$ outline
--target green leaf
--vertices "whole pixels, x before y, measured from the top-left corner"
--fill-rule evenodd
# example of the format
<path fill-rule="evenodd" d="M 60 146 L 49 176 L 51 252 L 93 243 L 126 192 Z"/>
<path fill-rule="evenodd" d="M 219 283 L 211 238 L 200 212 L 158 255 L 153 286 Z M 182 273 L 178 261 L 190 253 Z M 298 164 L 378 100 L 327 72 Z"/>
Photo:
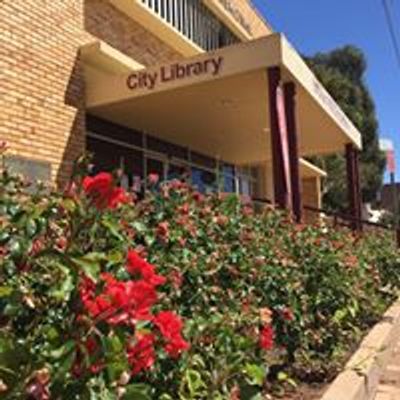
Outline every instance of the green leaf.
<path fill-rule="evenodd" d="M 137 233 L 142 233 L 146 232 L 147 229 L 145 224 L 144 224 L 140 222 L 135 222 L 134 224 L 133 222 L 133 227 Z"/>
<path fill-rule="evenodd" d="M 0 298 L 5 297 L 6 297 L 10 296 L 13 291 L 14 290 L 10 287 L 4 286 L 0 286 Z"/>
<path fill-rule="evenodd" d="M 60 301 L 68 301 L 70 297 L 71 293 L 74 289 L 75 288 L 73 280 L 71 275 L 68 274 L 65 278 L 60 287 L 55 289 L 51 293 L 53 297 Z"/>
<path fill-rule="evenodd" d="M 116 222 L 118 221 L 112 220 L 110 219 L 105 216 L 102 221 L 103 226 L 107 228 L 112 235 L 118 239 L 118 240 L 123 241 L 125 240 L 125 238 L 120 232 L 120 225 Z"/>
<path fill-rule="evenodd" d="M 156 239 L 154 235 L 151 235 L 149 234 L 145 236 L 145 241 L 147 246 L 149 247 L 153 245 Z"/>
<path fill-rule="evenodd" d="M 59 348 L 51 351 L 49 356 L 55 359 L 59 359 L 65 355 L 71 352 L 75 347 L 75 341 L 71 340 L 69 340 Z"/>
<path fill-rule="evenodd" d="M 76 208 L 76 204 L 74 200 L 67 198 L 69 199 L 64 199 L 61 204 L 63 208 L 72 213 Z"/>
<path fill-rule="evenodd" d="M 115 250 L 116 251 L 112 251 L 107 257 L 108 262 L 112 264 L 117 264 L 123 261 L 125 256 L 123 255 L 121 251 Z"/>
<path fill-rule="evenodd" d="M 122 400 L 151 400 L 151 398 L 149 394 L 149 388 L 147 385 L 141 384 L 131 384 L 133 385 L 126 386 L 126 392 L 122 398 Z"/>
<path fill-rule="evenodd" d="M 267 371 L 265 367 L 254 364 L 251 364 L 247 363 L 245 367 L 245 372 L 250 379 L 249 383 L 255 385 L 259 386 L 263 386 L 266 377 Z"/>
<path fill-rule="evenodd" d="M 280 372 L 279 372 L 277 376 L 277 380 L 281 382 L 285 382 L 289 384 L 293 387 L 296 388 L 297 386 L 296 382 L 291 378 L 290 379 L 289 375 L 282 371 Z"/>
<path fill-rule="evenodd" d="M 80 268 L 84 271 L 86 275 L 94 281 L 97 282 L 101 269 L 101 263 L 105 258 L 104 254 L 100 253 L 94 253 L 90 253 L 82 257 L 78 258 L 73 258 L 72 260 L 75 265 Z"/>
<path fill-rule="evenodd" d="M 12 258 L 14 258 L 19 259 L 23 254 L 23 246 L 22 239 L 13 238 L 10 242 L 9 246 L 9 250 Z"/>
<path fill-rule="evenodd" d="M 159 399 L 160 400 L 174 400 L 173 397 L 169 396 L 171 395 L 166 394 L 162 394 Z"/>
<path fill-rule="evenodd" d="M 202 378 L 200 373 L 199 372 L 192 369 L 188 369 L 185 374 L 185 379 L 191 396 L 194 397 L 199 394 L 200 389 L 204 388 L 207 386 L 206 385 Z"/>
<path fill-rule="evenodd" d="M 3 231 L 4 232 L 0 232 L 0 245 L 3 245 L 7 243 L 10 238 L 10 236 L 9 232 Z"/>
<path fill-rule="evenodd" d="M 26 234 L 31 238 L 36 234 L 38 226 L 37 225 L 36 221 L 31 217 L 32 218 L 28 218 L 25 227 Z"/>
<path fill-rule="evenodd" d="M 76 356 L 75 352 L 73 350 L 71 353 L 67 354 L 65 358 L 63 360 L 54 377 L 54 381 L 60 381 L 64 379 L 66 374 L 70 371 L 74 363 Z"/>

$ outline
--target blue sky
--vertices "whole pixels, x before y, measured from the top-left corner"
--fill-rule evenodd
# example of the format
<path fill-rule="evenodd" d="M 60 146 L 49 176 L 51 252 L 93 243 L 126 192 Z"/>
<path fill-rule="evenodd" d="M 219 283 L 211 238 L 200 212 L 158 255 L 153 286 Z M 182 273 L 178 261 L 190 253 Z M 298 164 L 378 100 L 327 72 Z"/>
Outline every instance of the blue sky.
<path fill-rule="evenodd" d="M 368 64 L 366 80 L 375 101 L 380 128 L 381 137 L 389 138 L 393 140 L 395 146 L 397 166 L 397 179 L 400 180 L 400 68 L 397 64 L 387 27 L 381 0 L 255 0 L 253 1 L 276 31 L 283 32 L 300 53 L 311 55 L 319 51 L 327 51 L 348 44 L 356 45 L 364 51 Z M 389 0 L 395 25 L 397 36 L 400 43 L 400 0 Z"/>

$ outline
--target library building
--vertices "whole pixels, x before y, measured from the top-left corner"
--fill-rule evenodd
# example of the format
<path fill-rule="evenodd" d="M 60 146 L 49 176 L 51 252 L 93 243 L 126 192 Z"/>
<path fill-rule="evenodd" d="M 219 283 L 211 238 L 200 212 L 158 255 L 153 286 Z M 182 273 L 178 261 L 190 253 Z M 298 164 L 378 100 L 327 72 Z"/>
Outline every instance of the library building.
<path fill-rule="evenodd" d="M 62 186 L 68 181 L 75 160 L 86 151 L 93 153 L 93 173 L 121 169 L 124 183 L 128 188 L 151 173 L 157 173 L 163 181 L 178 178 L 184 173 L 199 190 L 231 192 L 258 200 L 267 200 L 292 211 L 297 221 L 305 218 L 304 205 L 321 208 L 321 187 L 326 173 L 309 161 L 315 156 L 339 153 L 346 154 L 348 189 L 351 211 L 354 217 L 360 217 L 361 207 L 358 165 L 358 155 L 361 148 L 361 135 L 317 79 L 283 33 L 275 32 L 249 0 L 76 0 L 72 1 L 2 0 L 0 8 L 0 139 L 9 142 L 7 162 L 12 169 L 34 180 L 46 180 Z"/>

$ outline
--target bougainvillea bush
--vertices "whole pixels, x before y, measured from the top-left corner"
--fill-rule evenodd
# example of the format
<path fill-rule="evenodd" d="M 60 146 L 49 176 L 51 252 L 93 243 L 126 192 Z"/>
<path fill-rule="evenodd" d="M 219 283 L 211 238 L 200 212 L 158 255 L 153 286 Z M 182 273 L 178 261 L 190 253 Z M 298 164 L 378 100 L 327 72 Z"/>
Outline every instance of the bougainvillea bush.
<path fill-rule="evenodd" d="M 323 225 L 295 225 L 288 216 L 269 207 L 255 212 L 252 206 L 232 195 L 201 194 L 184 182 L 174 181 L 159 185 L 156 176 L 149 176 L 146 196 L 141 201 L 118 187 L 116 177 L 105 172 L 93 177 L 77 177 L 63 193 L 28 189 L 24 182 L 3 170 L 0 184 L 0 397 L 7 399 L 233 399 L 262 399 L 264 394 L 273 394 L 302 382 L 324 381 L 334 376 L 348 352 L 366 329 L 377 320 L 394 297 L 399 284 L 400 258 L 388 236 L 375 233 L 361 239 L 344 230 L 335 230 Z"/>

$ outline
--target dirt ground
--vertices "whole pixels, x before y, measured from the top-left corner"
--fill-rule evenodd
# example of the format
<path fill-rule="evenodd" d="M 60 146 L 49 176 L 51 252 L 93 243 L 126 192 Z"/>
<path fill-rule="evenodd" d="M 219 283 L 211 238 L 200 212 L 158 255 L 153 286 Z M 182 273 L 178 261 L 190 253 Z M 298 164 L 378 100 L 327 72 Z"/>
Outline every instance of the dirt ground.
<path fill-rule="evenodd" d="M 316 387 L 312 387 L 304 385 L 305 386 L 300 386 L 296 391 L 295 393 L 291 394 L 286 394 L 284 397 L 276 398 L 276 400 L 320 400 L 323 394 L 327 388 L 328 388 L 329 384 L 325 384 L 327 385 Z"/>

